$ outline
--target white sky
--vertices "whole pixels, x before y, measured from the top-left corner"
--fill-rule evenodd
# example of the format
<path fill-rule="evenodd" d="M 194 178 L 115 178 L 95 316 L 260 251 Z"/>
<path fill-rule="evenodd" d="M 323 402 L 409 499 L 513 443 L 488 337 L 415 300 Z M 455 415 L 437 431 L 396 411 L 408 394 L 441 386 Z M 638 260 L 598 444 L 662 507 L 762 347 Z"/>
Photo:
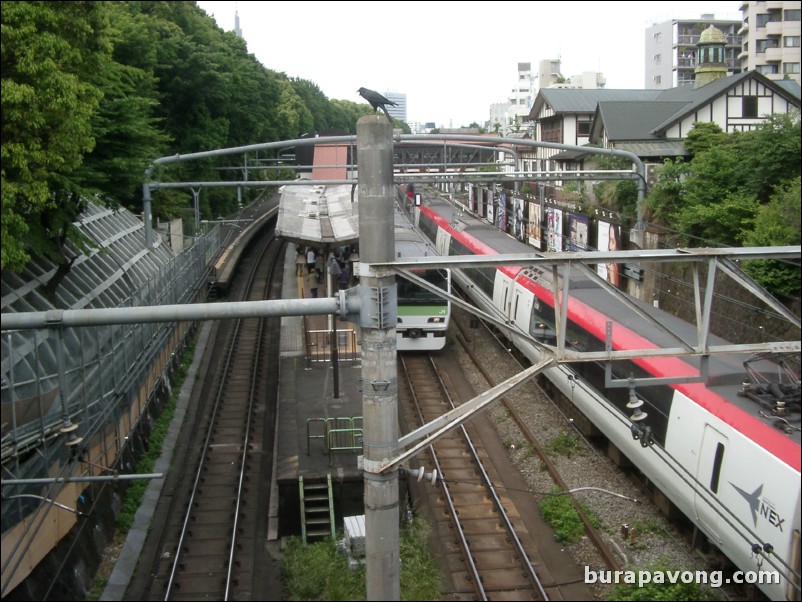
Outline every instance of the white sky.
<path fill-rule="evenodd" d="M 590 70 L 604 73 L 607 89 L 644 89 L 645 31 L 649 25 L 677 18 L 690 19 L 713 13 L 717 19 L 740 20 L 740 2 L 732 1 L 598 2 L 332 2 L 200 1 L 196 3 L 225 30 L 234 30 L 235 10 L 249 51 L 268 69 L 313 82 L 328 98 L 364 102 L 356 90 L 362 86 L 381 92 L 406 93 L 408 122 L 434 122 L 439 127 L 456 127 L 488 121 L 490 104 L 506 102 L 517 83 L 517 63 L 530 62 L 535 73 L 540 60 L 561 58 L 561 71 L 566 78 Z"/>

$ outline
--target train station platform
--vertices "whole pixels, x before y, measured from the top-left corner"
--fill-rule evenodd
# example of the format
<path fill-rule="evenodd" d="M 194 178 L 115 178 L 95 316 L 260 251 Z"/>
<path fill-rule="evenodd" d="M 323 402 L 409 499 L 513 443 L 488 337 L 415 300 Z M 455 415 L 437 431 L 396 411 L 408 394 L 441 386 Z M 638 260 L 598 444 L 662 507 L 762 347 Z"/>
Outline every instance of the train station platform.
<path fill-rule="evenodd" d="M 357 460 L 362 451 L 362 395 L 359 389 L 361 372 L 358 325 L 338 320 L 335 316 L 284 316 L 281 321 L 281 351 L 279 385 L 279 402 L 274 452 L 274 501 L 269 513 L 269 540 L 295 534 L 293 525 L 300 525 L 302 484 L 331 482 L 329 495 L 333 498 L 336 518 L 363 513 L 363 474 L 357 467 Z M 283 284 L 283 299 L 308 298 L 312 295 L 306 279 L 306 266 L 297 267 L 295 245 L 290 245 L 286 255 Z M 326 296 L 326 281 L 319 285 L 319 296 Z"/>

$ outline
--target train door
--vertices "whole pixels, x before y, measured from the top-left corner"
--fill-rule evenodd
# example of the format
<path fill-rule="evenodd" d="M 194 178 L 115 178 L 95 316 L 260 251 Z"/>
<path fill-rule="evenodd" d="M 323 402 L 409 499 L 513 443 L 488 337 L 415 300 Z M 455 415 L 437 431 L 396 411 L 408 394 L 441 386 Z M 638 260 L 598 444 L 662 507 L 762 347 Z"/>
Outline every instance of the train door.
<path fill-rule="evenodd" d="M 438 228 L 437 232 L 436 243 L 436 247 L 437 253 L 441 256 L 445 257 L 449 256 L 450 244 L 450 235 L 447 231 L 442 228 Z"/>
<path fill-rule="evenodd" d="M 514 286 L 515 296 L 512 318 L 517 326 L 524 332 L 529 332 L 529 327 L 531 319 L 532 304 L 533 298 L 533 294 L 519 285 Z"/>
<path fill-rule="evenodd" d="M 723 476 L 727 461 L 728 439 L 711 425 L 706 423 L 700 450 L 697 472 L 697 491 L 694 502 L 696 515 L 699 522 L 718 544 L 722 541 L 719 531 L 722 525 L 718 508 L 721 502 L 719 498 L 721 489 L 725 483 Z"/>
<path fill-rule="evenodd" d="M 502 278 L 497 278 L 497 282 L 501 285 L 497 288 L 498 292 L 498 297 L 496 301 L 496 305 L 503 313 L 508 320 L 512 320 L 514 317 L 512 312 L 513 304 L 513 296 L 512 291 L 513 287 L 512 280 L 503 276 L 502 272 L 498 270 L 497 274 L 502 274 Z"/>

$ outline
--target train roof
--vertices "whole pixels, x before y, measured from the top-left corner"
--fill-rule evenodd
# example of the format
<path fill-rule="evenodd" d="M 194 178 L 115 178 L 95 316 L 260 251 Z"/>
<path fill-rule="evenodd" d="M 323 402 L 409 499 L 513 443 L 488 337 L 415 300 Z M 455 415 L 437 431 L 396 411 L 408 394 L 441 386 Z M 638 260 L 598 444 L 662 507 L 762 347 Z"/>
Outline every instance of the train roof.
<path fill-rule="evenodd" d="M 394 216 L 395 253 L 397 257 L 424 257 L 437 255 L 435 247 L 426 240 L 414 226 L 407 215 L 402 211 L 400 207 L 396 204 Z"/>
<path fill-rule="evenodd" d="M 799 403 L 799 356 L 790 359 L 795 363 L 788 371 L 784 362 L 765 356 L 741 353 L 729 355 L 714 355 L 709 358 L 707 390 L 724 399 L 758 421 L 771 427 L 799 445 L 802 441 L 801 431 L 787 420 L 773 415 L 763 405 L 773 403 L 774 395 L 767 390 L 764 395 L 753 388 L 745 392 L 743 384 L 751 379 L 781 385 L 795 391 L 796 403 Z M 619 295 L 610 294 L 597 279 L 571 269 L 570 298 L 590 312 L 599 312 L 625 327 L 629 340 L 616 336 L 615 349 L 640 349 L 644 339 L 658 348 L 674 348 L 678 346 L 671 332 L 692 347 L 697 345 L 697 329 L 695 325 L 619 291 Z M 455 233 L 463 233 L 503 254 L 534 253 L 531 246 L 501 231 L 484 219 L 462 211 L 446 200 L 439 198 L 428 198 L 425 205 L 444 219 Z M 522 268 L 518 276 L 525 274 L 535 282 L 551 290 L 551 272 L 536 266 Z M 685 367 L 691 366 L 696 373 L 700 367 L 700 359 L 695 356 L 685 356 L 665 365 L 678 366 L 677 361 L 684 362 Z M 641 318 L 623 301 L 624 297 L 665 328 L 660 328 L 653 323 Z M 712 401 L 702 406 L 721 416 L 725 411 Z M 712 334 L 707 337 L 711 345 L 725 345 L 729 342 Z M 685 389 L 695 391 L 694 398 L 701 398 L 705 393 L 697 389 L 702 385 L 691 385 Z M 743 431 L 749 430 L 748 424 L 740 423 L 735 427 Z M 538 254 L 547 257 L 547 253 L 534 250 Z"/>

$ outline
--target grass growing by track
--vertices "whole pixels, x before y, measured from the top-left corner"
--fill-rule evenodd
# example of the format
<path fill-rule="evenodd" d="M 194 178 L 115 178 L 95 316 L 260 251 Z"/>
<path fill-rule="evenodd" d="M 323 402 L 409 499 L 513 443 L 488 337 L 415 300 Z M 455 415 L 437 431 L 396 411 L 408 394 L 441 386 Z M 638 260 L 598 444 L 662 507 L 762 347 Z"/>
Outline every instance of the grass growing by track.
<path fill-rule="evenodd" d="M 177 400 L 194 356 L 196 342 L 192 341 L 188 345 L 183 354 L 172 383 L 172 394 L 159 416 L 154 423 L 153 429 L 148 440 L 148 451 L 137 461 L 136 472 L 140 474 L 152 473 L 156 461 L 161 453 L 162 447 L 175 411 Z M 120 513 L 117 517 L 113 542 L 114 547 L 121 547 L 134 521 L 135 514 L 141 503 L 149 483 L 146 479 L 132 481 L 126 489 L 122 503 Z M 90 601 L 98 600 L 102 594 L 108 582 L 108 578 L 113 568 L 113 563 L 104 562 L 99 569 L 92 586 L 88 592 L 86 599 Z"/>
<path fill-rule="evenodd" d="M 540 503 L 541 516 L 554 530 L 555 540 L 559 542 L 572 543 L 577 542 L 585 533 L 585 528 L 576 510 L 570 497 L 566 495 L 561 495 L 562 489 L 555 487 L 550 492 Z M 596 528 L 602 526 L 600 522 L 581 501 L 580 504 L 588 517 L 591 524 Z"/>
<path fill-rule="evenodd" d="M 355 570 L 349 569 L 346 554 L 337 549 L 336 542 L 331 539 L 306 545 L 297 537 L 287 538 L 283 556 L 282 575 L 284 586 L 284 600 L 366 600 L 365 568 L 361 567 Z M 401 561 L 400 584 L 401 600 L 420 601 L 441 599 L 438 561 L 432 557 L 428 544 L 429 525 L 420 518 L 415 518 L 400 531 L 400 557 Z"/>

